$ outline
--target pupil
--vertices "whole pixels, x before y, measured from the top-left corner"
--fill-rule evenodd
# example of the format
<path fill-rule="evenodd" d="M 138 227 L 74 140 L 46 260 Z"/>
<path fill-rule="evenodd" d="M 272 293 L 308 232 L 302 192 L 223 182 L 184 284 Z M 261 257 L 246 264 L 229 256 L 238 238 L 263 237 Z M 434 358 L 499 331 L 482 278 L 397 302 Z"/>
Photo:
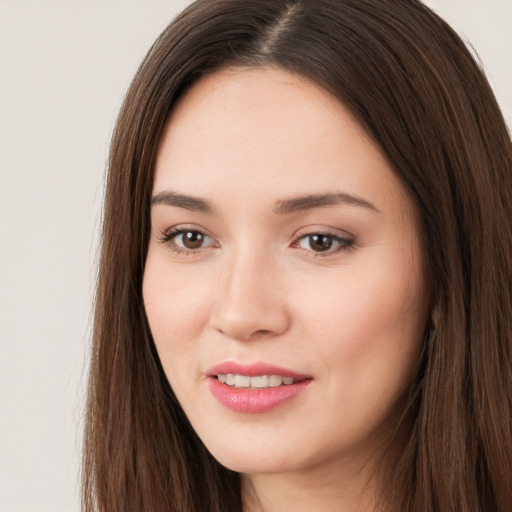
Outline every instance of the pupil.
<path fill-rule="evenodd" d="M 183 243 L 185 247 L 191 249 L 200 248 L 203 242 L 204 237 L 203 236 L 200 232 L 191 231 L 184 234 L 186 235 L 183 238 Z"/>
<path fill-rule="evenodd" d="M 332 244 L 332 237 L 328 235 L 317 235 L 319 234 L 310 236 L 310 245 L 313 250 L 318 251 L 325 251 L 331 248 Z"/>

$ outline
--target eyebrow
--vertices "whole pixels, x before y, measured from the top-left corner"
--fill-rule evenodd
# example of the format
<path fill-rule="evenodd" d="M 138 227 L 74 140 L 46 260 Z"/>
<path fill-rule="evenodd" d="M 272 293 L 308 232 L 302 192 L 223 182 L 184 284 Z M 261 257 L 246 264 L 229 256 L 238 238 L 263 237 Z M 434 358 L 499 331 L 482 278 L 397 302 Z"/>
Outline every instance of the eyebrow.
<path fill-rule="evenodd" d="M 163 204 L 163 205 L 179 207 L 189 210 L 207 214 L 211 214 L 213 209 L 210 203 L 206 200 L 182 194 L 170 191 L 162 191 L 152 198 L 151 204 L 156 205 Z"/>
<path fill-rule="evenodd" d="M 377 213 L 381 213 L 379 209 L 367 200 L 355 196 L 347 193 L 328 193 L 326 194 L 315 194 L 302 196 L 285 200 L 278 201 L 274 208 L 274 212 L 280 214 L 286 214 L 301 211 L 306 211 L 311 209 L 335 206 L 340 205 L 356 206 L 365 208 L 373 211 Z"/>
<path fill-rule="evenodd" d="M 313 209 L 343 205 L 362 207 L 381 214 L 380 210 L 368 201 L 348 193 L 327 193 L 325 194 L 316 194 L 306 195 L 278 201 L 273 209 L 274 213 L 283 215 L 300 211 L 305 211 Z M 206 214 L 213 214 L 213 207 L 209 201 L 199 198 L 171 191 L 163 191 L 152 197 L 151 205 L 164 205 L 177 207 Z"/>

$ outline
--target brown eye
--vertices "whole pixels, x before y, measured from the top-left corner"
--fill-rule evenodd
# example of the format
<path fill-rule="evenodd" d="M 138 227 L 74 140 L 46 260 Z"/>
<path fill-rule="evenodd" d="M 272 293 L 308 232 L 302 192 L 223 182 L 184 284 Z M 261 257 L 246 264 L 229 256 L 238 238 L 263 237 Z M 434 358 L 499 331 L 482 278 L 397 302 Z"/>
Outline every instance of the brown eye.
<path fill-rule="evenodd" d="M 199 231 L 187 231 L 181 235 L 181 241 L 183 245 L 186 249 L 198 249 L 203 246 L 205 239 L 209 237 Z M 180 237 L 175 237 L 179 240 Z"/>
<path fill-rule="evenodd" d="M 341 237 L 326 233 L 312 233 L 302 236 L 298 241 L 297 246 L 308 251 L 315 253 L 324 253 L 333 254 L 341 251 L 350 249 L 354 245 L 354 240 L 350 239 L 342 238 Z"/>
<path fill-rule="evenodd" d="M 312 250 L 317 252 L 321 252 L 329 250 L 333 244 L 333 237 L 328 235 L 319 234 L 309 235 L 309 245 Z"/>
<path fill-rule="evenodd" d="M 205 247 L 211 247 L 214 243 L 213 239 L 203 232 L 192 229 L 182 229 L 174 232 L 162 238 L 162 242 L 171 243 L 177 248 L 192 251 L 197 249 L 201 249 Z"/>

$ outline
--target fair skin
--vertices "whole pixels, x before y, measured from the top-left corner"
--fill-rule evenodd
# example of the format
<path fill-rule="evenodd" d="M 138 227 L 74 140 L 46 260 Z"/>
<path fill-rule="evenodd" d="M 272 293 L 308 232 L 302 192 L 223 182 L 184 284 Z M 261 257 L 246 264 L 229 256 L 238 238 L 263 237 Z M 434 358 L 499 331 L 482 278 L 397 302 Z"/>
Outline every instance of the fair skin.
<path fill-rule="evenodd" d="M 224 70 L 202 79 L 182 98 L 172 113 L 159 148 L 153 190 L 152 227 L 143 285 L 144 302 L 152 334 L 168 380 L 197 434 L 220 463 L 243 474 L 245 511 L 369 511 L 375 504 L 374 464 L 401 411 L 401 398 L 412 378 L 428 316 L 427 288 L 422 273 L 420 249 L 413 206 L 382 153 L 339 101 L 309 80 L 275 68 Z M 300 375 L 288 388 L 283 382 L 274 389 L 296 390 L 288 400 L 268 406 L 271 388 L 239 390 L 219 381 L 212 367 L 237 364 L 244 368 L 257 362 L 274 365 Z M 233 409 L 230 403 L 250 393 L 248 409 Z M 224 402 L 213 391 L 219 388 Z"/>

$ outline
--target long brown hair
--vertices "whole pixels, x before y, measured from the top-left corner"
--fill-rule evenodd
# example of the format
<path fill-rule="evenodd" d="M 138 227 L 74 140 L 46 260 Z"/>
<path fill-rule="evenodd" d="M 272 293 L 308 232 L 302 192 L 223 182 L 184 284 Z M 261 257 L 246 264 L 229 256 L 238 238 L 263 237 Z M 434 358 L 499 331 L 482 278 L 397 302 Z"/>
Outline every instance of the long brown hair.
<path fill-rule="evenodd" d="M 155 156 L 163 128 L 176 100 L 202 76 L 228 66 L 275 66 L 305 76 L 323 86 L 345 104 L 383 151 L 418 208 L 427 275 L 434 294 L 433 317 L 406 411 L 407 440 L 389 472 L 382 476 L 382 505 L 385 510 L 415 512 L 483 512 L 512 510 L 512 150 L 505 123 L 485 77 L 454 30 L 417 0 L 198 0 L 177 17 L 152 46 L 134 78 L 121 109 L 111 144 L 95 314 L 83 464 L 83 511 L 237 512 L 241 510 L 240 477 L 214 460 L 193 431 L 163 373 L 146 320 L 141 290 L 150 226 L 150 204 Z"/>

